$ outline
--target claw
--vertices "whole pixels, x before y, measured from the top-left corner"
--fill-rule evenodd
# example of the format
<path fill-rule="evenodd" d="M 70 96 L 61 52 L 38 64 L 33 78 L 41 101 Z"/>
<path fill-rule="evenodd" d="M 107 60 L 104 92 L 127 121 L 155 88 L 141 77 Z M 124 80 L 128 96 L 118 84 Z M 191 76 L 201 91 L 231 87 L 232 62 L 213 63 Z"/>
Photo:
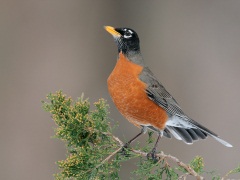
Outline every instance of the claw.
<path fill-rule="evenodd" d="M 127 153 L 127 149 L 129 149 L 130 145 L 129 147 L 129 143 L 126 143 L 122 148 L 122 150 L 120 152 L 121 154 L 128 157 L 129 156 L 131 156 Z"/>
<path fill-rule="evenodd" d="M 154 148 L 153 147 L 152 151 L 147 154 L 147 158 L 150 159 L 151 159 L 155 162 L 156 162 L 160 159 L 156 156 L 156 149 Z"/>

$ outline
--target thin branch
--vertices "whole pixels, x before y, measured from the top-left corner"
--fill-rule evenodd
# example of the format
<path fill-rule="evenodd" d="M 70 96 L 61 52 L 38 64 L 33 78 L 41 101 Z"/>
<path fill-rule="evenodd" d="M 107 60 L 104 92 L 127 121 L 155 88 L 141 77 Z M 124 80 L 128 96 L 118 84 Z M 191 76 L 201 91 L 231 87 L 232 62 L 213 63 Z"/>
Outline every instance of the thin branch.
<path fill-rule="evenodd" d="M 123 148 L 121 147 L 116 150 L 103 160 L 100 164 L 95 167 L 95 169 L 96 169 L 102 165 L 107 161 L 118 152 Z"/>
<path fill-rule="evenodd" d="M 228 172 L 220 179 L 223 180 L 227 179 L 227 178 L 231 173 L 232 170 Z"/>
<path fill-rule="evenodd" d="M 186 180 L 186 179 L 189 174 L 190 173 L 187 173 L 182 175 L 177 179 L 180 180 Z"/>
<path fill-rule="evenodd" d="M 124 146 L 124 143 L 117 137 L 111 134 L 112 137 L 119 143 L 121 147 Z"/>
<path fill-rule="evenodd" d="M 195 177 L 196 177 L 197 180 L 201 180 L 205 179 L 201 176 L 190 167 L 189 165 L 185 164 L 182 162 L 177 158 L 171 155 L 167 155 L 162 152 L 155 155 L 161 159 L 163 158 L 163 159 L 167 158 L 172 160 L 173 161 L 181 167 L 182 167 L 191 175 Z M 131 151 L 142 156 L 147 156 L 147 153 L 145 152 L 143 152 L 139 150 L 131 149 Z M 114 139 L 118 142 L 121 147 L 125 144 L 117 137 L 111 134 Z"/>

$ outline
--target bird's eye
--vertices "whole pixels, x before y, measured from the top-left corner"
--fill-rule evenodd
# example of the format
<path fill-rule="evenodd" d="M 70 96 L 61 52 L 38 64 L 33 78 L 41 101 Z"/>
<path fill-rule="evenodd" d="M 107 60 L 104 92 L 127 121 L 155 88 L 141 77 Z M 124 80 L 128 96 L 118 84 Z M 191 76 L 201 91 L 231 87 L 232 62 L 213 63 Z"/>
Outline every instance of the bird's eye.
<path fill-rule="evenodd" d="M 125 32 L 124 37 L 124 38 L 128 38 L 132 37 L 132 35 L 129 31 Z"/>

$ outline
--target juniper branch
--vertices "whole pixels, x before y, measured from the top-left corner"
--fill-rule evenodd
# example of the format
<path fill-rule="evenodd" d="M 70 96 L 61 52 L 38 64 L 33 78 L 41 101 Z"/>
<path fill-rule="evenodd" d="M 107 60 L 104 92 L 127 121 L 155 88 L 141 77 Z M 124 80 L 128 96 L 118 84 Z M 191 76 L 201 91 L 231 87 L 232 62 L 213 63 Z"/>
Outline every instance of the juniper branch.
<path fill-rule="evenodd" d="M 159 153 L 155 155 L 160 158 L 160 160 L 168 158 L 169 159 L 170 159 L 181 167 L 185 169 L 189 174 L 195 177 L 196 177 L 197 180 L 203 180 L 204 178 L 198 174 L 198 173 L 194 171 L 194 169 L 190 167 L 190 166 L 184 163 L 177 158 L 169 154 L 169 155 L 164 154 L 162 151 Z M 147 153 L 139 150 L 131 149 L 129 149 L 133 152 L 142 156 L 146 157 L 147 155 Z M 124 143 L 117 137 L 113 135 L 112 136 L 118 143 L 122 148 Z M 120 148 L 119 150 L 121 150 Z"/>
<path fill-rule="evenodd" d="M 131 154 L 130 158 L 118 153 L 122 150 L 124 143 L 117 137 L 113 135 L 108 116 L 108 106 L 103 98 L 95 104 L 96 109 L 90 112 L 90 103 L 82 97 L 74 102 L 69 96 L 68 98 L 59 91 L 54 94 L 49 94 L 47 98 L 50 102 L 43 102 L 43 108 L 50 113 L 57 126 L 55 130 L 56 137 L 62 140 L 66 143 L 67 151 L 67 159 L 57 162 L 61 172 L 54 176 L 58 180 L 63 180 L 70 179 L 74 180 L 97 179 L 119 179 L 120 163 L 123 161 L 127 161 L 135 157 L 139 157 L 140 159 L 138 167 L 139 171 L 134 174 L 140 175 L 140 179 L 145 177 L 149 179 L 159 179 L 163 178 L 163 172 L 169 179 L 186 179 L 186 177 L 190 175 L 194 177 L 198 180 L 204 179 L 202 175 L 203 171 L 203 163 L 202 158 L 196 157 L 190 164 L 186 164 L 179 160 L 177 157 L 161 152 L 155 155 L 159 158 L 158 163 L 153 163 L 149 160 L 145 160 L 147 155 L 147 149 L 149 149 L 152 142 L 150 138 L 147 145 L 144 150 L 134 147 L 126 150 Z M 183 174 L 181 176 L 172 169 L 166 160 L 169 160 L 177 164 L 177 170 L 181 170 Z M 230 171 L 221 179 L 223 180 L 227 178 L 231 174 L 240 172 L 240 166 Z M 149 138 L 151 137 L 151 133 L 149 133 Z"/>

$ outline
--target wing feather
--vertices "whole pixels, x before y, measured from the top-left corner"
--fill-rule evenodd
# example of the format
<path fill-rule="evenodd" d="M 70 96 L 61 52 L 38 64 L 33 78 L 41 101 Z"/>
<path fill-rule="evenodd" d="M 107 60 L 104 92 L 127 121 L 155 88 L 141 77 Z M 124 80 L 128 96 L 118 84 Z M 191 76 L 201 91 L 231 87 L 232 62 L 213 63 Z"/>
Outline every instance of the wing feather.
<path fill-rule="evenodd" d="M 182 140 L 186 143 L 191 145 L 193 141 L 200 139 L 205 139 L 208 135 L 212 137 L 224 145 L 230 147 L 232 147 L 232 145 L 221 139 L 220 139 L 218 135 L 197 122 L 187 116 L 182 110 L 177 102 L 171 95 L 157 79 L 148 67 L 144 67 L 143 70 L 139 76 L 141 81 L 146 82 L 147 86 L 146 92 L 149 98 L 161 107 L 166 111 L 169 117 L 169 123 L 168 121 L 165 128 L 169 131 L 165 131 L 164 135 L 168 137 L 170 136 L 170 132 L 176 139 Z"/>

